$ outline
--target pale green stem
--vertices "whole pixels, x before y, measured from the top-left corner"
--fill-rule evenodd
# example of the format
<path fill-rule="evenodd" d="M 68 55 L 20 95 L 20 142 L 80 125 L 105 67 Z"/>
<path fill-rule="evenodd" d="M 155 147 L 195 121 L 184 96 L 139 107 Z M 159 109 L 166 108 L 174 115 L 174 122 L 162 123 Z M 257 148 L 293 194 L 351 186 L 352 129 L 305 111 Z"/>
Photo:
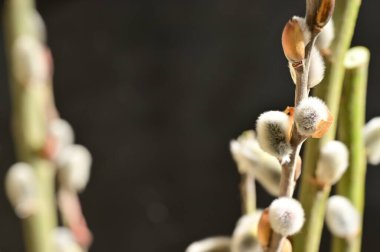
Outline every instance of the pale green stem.
<path fill-rule="evenodd" d="M 23 35 L 32 36 L 38 39 L 38 28 L 33 25 L 32 17 L 35 8 L 33 0 L 9 0 L 5 2 L 4 11 L 4 26 L 6 42 L 6 51 L 9 65 L 9 76 L 11 87 L 12 109 L 12 118 L 16 150 L 19 160 L 29 163 L 34 167 L 38 183 L 39 203 L 37 213 L 27 218 L 22 220 L 25 240 L 26 250 L 29 252 L 53 252 L 51 240 L 51 232 L 56 225 L 56 213 L 54 197 L 54 170 L 51 163 L 41 157 L 39 153 L 43 146 L 45 141 L 46 131 L 46 106 L 44 98 L 48 89 L 35 86 L 26 86 L 16 80 L 12 74 L 16 71 L 17 59 L 12 58 L 12 51 L 15 40 Z"/>
<path fill-rule="evenodd" d="M 344 68 L 343 63 L 345 54 L 351 43 L 352 38 L 361 1 L 362 0 L 337 0 L 333 18 L 335 25 L 335 38 L 332 47 L 331 63 L 327 65 L 326 75 L 322 83 L 318 85 L 314 94 L 326 101 L 331 113 L 335 119 L 333 124 L 329 131 L 321 140 L 311 139 L 307 141 L 303 162 L 303 171 L 299 199 L 305 211 L 305 223 L 301 232 L 295 236 L 293 244 L 295 252 L 318 252 L 322 232 L 325 208 L 326 201 L 330 191 L 330 187 L 322 189 L 314 182 L 316 165 L 319 155 L 320 147 L 327 142 L 335 138 L 336 128 L 336 118 L 338 118 L 338 111 L 344 75 Z"/>
<path fill-rule="evenodd" d="M 242 174 L 241 177 L 241 181 L 240 188 L 242 200 L 243 204 L 242 205 L 243 214 L 248 214 L 252 213 L 256 211 L 256 194 L 255 179 L 253 175 L 247 174 Z"/>
<path fill-rule="evenodd" d="M 340 118 L 338 126 L 339 140 L 346 144 L 349 150 L 349 167 L 340 181 L 337 186 L 337 193 L 346 197 L 351 201 L 362 217 L 364 208 L 365 186 L 366 164 L 366 158 L 363 133 L 363 129 L 365 122 L 366 95 L 367 83 L 368 67 L 370 55 L 368 49 L 364 47 L 356 47 L 349 50 L 347 54 L 345 63 L 347 69 L 346 71 L 340 110 Z M 345 240 L 334 237 L 332 248 L 333 252 L 361 252 L 361 230 L 349 243 Z"/>

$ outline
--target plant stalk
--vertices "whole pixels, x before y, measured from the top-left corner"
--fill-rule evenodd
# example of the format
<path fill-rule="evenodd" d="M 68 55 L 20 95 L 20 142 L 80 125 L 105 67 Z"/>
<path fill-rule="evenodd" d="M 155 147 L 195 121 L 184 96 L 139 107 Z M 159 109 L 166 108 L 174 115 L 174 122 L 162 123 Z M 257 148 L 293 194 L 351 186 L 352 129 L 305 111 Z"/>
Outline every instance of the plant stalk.
<path fill-rule="evenodd" d="M 12 52 L 16 39 L 22 36 L 30 36 L 39 40 L 43 39 L 38 37 L 40 35 L 39 28 L 35 26 L 35 6 L 33 0 L 7 0 L 4 6 L 4 25 L 6 48 L 9 70 L 9 79 L 11 88 L 13 133 L 15 142 L 17 156 L 19 160 L 29 163 L 34 168 L 38 183 L 39 202 L 37 212 L 31 216 L 22 220 L 26 251 L 31 252 L 52 252 L 51 232 L 56 225 L 57 220 L 54 197 L 54 170 L 51 162 L 41 157 L 40 152 L 45 143 L 46 129 L 46 109 L 45 98 L 49 89 L 36 85 L 25 86 L 25 83 L 21 83 L 15 78 L 13 73 L 17 72 L 16 66 L 21 64 L 14 58 Z"/>
<path fill-rule="evenodd" d="M 345 63 L 346 69 L 344 85 L 342 95 L 340 111 L 339 130 L 339 140 L 346 144 L 349 150 L 349 167 L 337 186 L 337 193 L 346 197 L 350 200 L 360 214 L 362 219 L 364 207 L 365 190 L 366 158 L 363 133 L 362 134 L 365 121 L 366 96 L 368 69 L 370 54 L 367 48 L 363 47 L 354 47 L 347 52 Z M 334 237 L 332 247 L 333 252 L 361 252 L 361 226 L 360 232 L 348 242 L 346 240 Z"/>
<path fill-rule="evenodd" d="M 327 142 L 335 138 L 337 117 L 338 118 L 340 99 L 344 76 L 344 68 L 343 64 L 345 54 L 351 43 L 352 38 L 361 1 L 362 0 L 336 0 L 334 15 L 333 17 L 335 26 L 335 38 L 332 45 L 330 61 L 326 69 L 326 75 L 323 81 L 315 90 L 314 94 L 325 101 L 331 113 L 335 119 L 330 129 L 324 137 L 319 140 L 315 139 L 311 139 L 307 142 L 303 162 L 303 175 L 301 181 L 301 185 L 299 199 L 305 211 L 305 223 L 303 228 L 299 234 L 294 237 L 294 252 L 318 252 L 322 232 L 324 217 L 326 200 L 330 192 L 329 186 L 322 189 L 314 182 L 316 166 L 319 156 L 320 148 Z"/>

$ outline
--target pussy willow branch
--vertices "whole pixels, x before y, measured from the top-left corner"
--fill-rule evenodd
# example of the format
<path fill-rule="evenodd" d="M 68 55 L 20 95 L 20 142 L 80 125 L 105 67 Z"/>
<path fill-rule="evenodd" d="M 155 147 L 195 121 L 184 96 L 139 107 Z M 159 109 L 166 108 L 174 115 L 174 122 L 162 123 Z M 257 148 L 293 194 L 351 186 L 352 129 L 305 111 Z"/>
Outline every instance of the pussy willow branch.
<path fill-rule="evenodd" d="M 326 103 L 331 113 L 335 119 L 330 129 L 327 133 L 321 140 L 311 139 L 306 143 L 305 154 L 303 160 L 303 171 L 299 199 L 305 211 L 305 223 L 300 233 L 294 237 L 294 252 L 317 252 L 319 248 L 323 225 L 326 201 L 330 191 L 330 186 L 325 186 L 322 190 L 317 184 L 313 183 L 315 175 L 315 171 L 319 153 L 320 147 L 327 142 L 335 138 L 336 128 L 336 124 L 344 75 L 344 70 L 343 63 L 345 54 L 350 46 L 359 9 L 361 0 L 336 0 L 334 15 L 333 17 L 335 26 L 335 38 L 331 50 L 332 53 L 330 61 L 334 64 L 328 64 L 325 78 L 322 82 L 315 90 L 315 95 L 323 99 Z"/>
<path fill-rule="evenodd" d="M 349 149 L 350 157 L 349 167 L 337 185 L 337 193 L 346 197 L 350 200 L 362 217 L 363 216 L 365 192 L 366 160 L 363 131 L 365 120 L 366 96 L 368 69 L 370 54 L 367 48 L 363 47 L 354 47 L 348 51 L 346 58 L 346 70 L 343 89 L 340 109 L 339 132 L 338 139 L 345 143 Z M 361 229 L 358 234 L 349 241 L 334 237 L 332 244 L 333 252 L 361 252 Z"/>
<path fill-rule="evenodd" d="M 12 57 L 12 51 L 14 43 L 18 37 L 26 35 L 41 41 L 38 35 L 38 30 L 34 25 L 33 14 L 35 14 L 35 6 L 33 0 L 7 0 L 4 6 L 4 16 L 6 51 L 9 64 L 12 105 L 13 129 L 14 136 L 17 155 L 19 159 L 32 165 L 34 169 L 38 183 L 38 209 L 36 213 L 22 221 L 26 247 L 26 251 L 31 252 L 53 252 L 51 235 L 57 221 L 54 197 L 54 170 L 51 163 L 39 155 L 39 151 L 44 144 L 46 134 L 44 124 L 46 120 L 45 108 L 43 103 L 40 98 L 42 90 L 32 86 L 26 87 L 21 83 L 15 79 L 12 73 L 17 72 L 15 68 L 17 65 L 16 59 Z"/>
<path fill-rule="evenodd" d="M 293 124 L 292 129 L 292 136 L 290 142 L 292 148 L 292 152 L 290 156 L 290 161 L 283 163 L 282 168 L 280 186 L 280 190 L 279 197 L 292 197 L 293 195 L 296 183 L 296 179 L 295 175 L 296 169 L 296 161 L 301 149 L 303 143 L 306 139 L 306 137 L 302 136 L 298 131 L 295 124 Z M 296 78 L 295 103 L 295 107 L 304 99 L 308 97 L 309 91 L 308 85 L 309 83 L 308 79 L 309 73 L 311 53 L 313 49 L 317 35 L 317 33 L 313 33 L 311 40 L 307 45 L 305 49 L 305 59 L 302 63 L 296 70 Z M 280 234 L 273 232 L 270 245 L 267 252 L 280 252 L 284 241 L 285 237 Z"/>

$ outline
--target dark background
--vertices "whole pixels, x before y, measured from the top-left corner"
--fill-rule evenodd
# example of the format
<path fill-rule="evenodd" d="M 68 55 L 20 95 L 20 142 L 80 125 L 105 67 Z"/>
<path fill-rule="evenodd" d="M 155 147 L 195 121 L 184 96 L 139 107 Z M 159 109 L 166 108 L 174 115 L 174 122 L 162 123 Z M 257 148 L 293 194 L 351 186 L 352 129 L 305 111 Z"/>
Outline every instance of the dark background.
<path fill-rule="evenodd" d="M 90 149 L 94 157 L 92 177 L 87 189 L 81 196 L 84 211 L 96 239 L 90 251 L 97 252 L 115 251 L 120 252 L 181 252 L 192 241 L 213 235 L 231 233 L 240 213 L 238 184 L 239 178 L 229 153 L 229 141 L 239 135 L 243 130 L 253 128 L 257 115 L 266 110 L 284 108 L 293 102 L 293 87 L 281 47 L 280 38 L 283 25 L 293 14 L 304 15 L 304 0 L 282 0 L 159 0 L 45 0 L 36 2 L 47 25 L 50 45 L 55 59 L 55 90 L 58 107 L 63 117 L 71 123 L 76 131 L 77 141 Z M 380 114 L 378 100 L 380 75 L 379 34 L 376 26 L 379 22 L 379 1 L 363 1 L 353 45 L 368 46 L 372 53 L 369 83 L 367 118 Z M 1 33 L 0 82 L 0 168 L 1 182 L 7 169 L 15 161 L 10 134 L 10 106 L 3 46 L 3 38 Z M 363 251 L 377 251 L 380 228 L 379 167 L 370 167 L 367 176 L 367 196 Z M 0 189 L 0 252 L 17 252 L 23 250 L 20 224 L 4 195 Z M 266 207 L 271 199 L 259 188 L 259 206 Z"/>

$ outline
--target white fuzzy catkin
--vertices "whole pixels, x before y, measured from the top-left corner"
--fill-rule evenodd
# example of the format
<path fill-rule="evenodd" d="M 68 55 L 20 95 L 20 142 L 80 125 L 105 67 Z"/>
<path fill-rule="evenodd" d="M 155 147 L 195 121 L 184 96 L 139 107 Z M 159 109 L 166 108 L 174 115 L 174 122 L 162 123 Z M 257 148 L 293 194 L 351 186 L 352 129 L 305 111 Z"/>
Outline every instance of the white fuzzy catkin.
<path fill-rule="evenodd" d="M 74 190 L 79 192 L 83 191 L 87 184 L 90 176 L 91 165 L 92 163 L 92 158 L 90 153 L 84 146 L 80 145 L 67 145 L 59 154 L 57 161 L 59 169 L 58 171 L 59 179 L 61 184 L 69 189 Z"/>
<path fill-rule="evenodd" d="M 55 153 L 53 154 L 53 158 L 55 159 L 60 151 L 66 146 L 70 145 L 74 143 L 74 132 L 71 126 L 66 120 L 59 118 L 54 118 L 49 124 L 49 134 L 51 134 L 55 139 L 57 144 Z"/>
<path fill-rule="evenodd" d="M 322 120 L 327 121 L 329 116 L 329 112 L 327 107 L 323 101 L 318 98 L 314 97 L 309 97 L 302 100 L 300 104 L 296 107 L 294 116 L 294 120 L 296 124 L 298 130 L 300 134 L 306 136 L 310 136 L 316 132 L 318 125 Z"/>
<path fill-rule="evenodd" d="M 281 197 L 273 201 L 269 207 L 269 218 L 270 224 L 273 230 L 278 233 L 284 236 L 292 235 L 300 231 L 303 225 L 304 221 L 304 211 L 300 203 L 296 200 L 292 198 L 285 197 Z"/>
<path fill-rule="evenodd" d="M 64 227 L 58 227 L 53 230 L 52 236 L 53 242 L 54 252 L 84 252 L 81 247 L 77 244 L 73 235 L 69 229 Z"/>
<path fill-rule="evenodd" d="M 365 125 L 364 130 L 365 145 L 367 158 L 368 162 L 373 165 L 377 165 L 380 164 L 380 117 L 377 117 L 372 119 Z"/>
<path fill-rule="evenodd" d="M 258 231 L 258 227 L 262 212 L 263 211 L 259 210 L 255 212 L 247 215 L 243 215 L 238 221 L 235 229 L 232 236 L 231 248 L 231 252 L 262 252 L 263 250 L 260 245 L 257 239 Z"/>
<path fill-rule="evenodd" d="M 230 150 L 235 161 L 241 174 L 252 174 L 255 178 L 271 195 L 276 196 L 279 194 L 279 188 L 281 172 L 281 166 L 278 160 L 274 157 L 261 149 L 256 138 L 254 130 L 244 132 L 237 140 L 232 140 L 230 143 Z"/>
<path fill-rule="evenodd" d="M 316 176 L 319 181 L 332 185 L 339 181 L 342 176 L 347 169 L 349 160 L 349 153 L 346 145 L 339 141 L 330 141 L 325 145 L 321 149 L 316 171 Z"/>
<path fill-rule="evenodd" d="M 309 78 L 309 80 L 308 87 L 311 88 L 315 87 L 317 85 L 323 80 L 325 71 L 325 66 L 324 61 L 320 53 L 317 49 L 313 48 L 311 52 L 310 59 Z"/>
<path fill-rule="evenodd" d="M 224 252 L 230 252 L 231 237 L 220 236 L 216 236 L 216 237 L 205 238 L 205 239 L 198 241 L 194 242 L 188 246 L 185 252 L 209 252 L 213 251 Z"/>
<path fill-rule="evenodd" d="M 49 67 L 46 54 L 46 51 L 43 45 L 36 39 L 30 36 L 23 35 L 18 38 L 14 43 L 12 50 L 12 57 L 15 65 L 13 74 L 16 80 L 25 85 L 28 84 L 44 84 L 49 77 Z"/>
<path fill-rule="evenodd" d="M 309 79 L 308 87 L 311 88 L 315 87 L 317 85 L 323 80 L 325 71 L 325 66 L 324 61 L 320 53 L 317 49 L 313 48 L 310 57 Z M 293 67 L 291 62 L 289 62 L 288 67 L 289 65 L 290 75 L 295 85 L 296 83 L 296 73 L 294 68 Z"/>
<path fill-rule="evenodd" d="M 37 182 L 33 168 L 29 164 L 20 162 L 11 166 L 6 175 L 5 182 L 5 187 L 7 195 L 16 213 L 19 218 L 26 218 L 33 214 L 36 210 L 38 197 L 37 192 Z"/>
<path fill-rule="evenodd" d="M 318 49 L 320 50 L 324 50 L 329 49 L 334 38 L 335 34 L 334 23 L 332 19 L 330 19 L 330 21 L 324 26 L 322 30 L 318 36 L 315 44 Z"/>
<path fill-rule="evenodd" d="M 258 141 L 261 148 L 268 153 L 278 158 L 283 160 L 288 158 L 292 150 L 289 141 L 290 141 L 289 137 L 290 127 L 289 118 L 287 114 L 283 112 L 279 111 L 269 111 L 260 115 L 257 121 L 256 128 Z"/>
<path fill-rule="evenodd" d="M 350 201 L 346 198 L 342 196 L 336 195 L 331 197 L 330 197 L 327 203 L 326 218 L 325 216 L 327 226 L 332 234 L 338 237 L 343 238 L 349 238 L 354 236 L 358 233 L 360 224 L 360 215 Z"/>

